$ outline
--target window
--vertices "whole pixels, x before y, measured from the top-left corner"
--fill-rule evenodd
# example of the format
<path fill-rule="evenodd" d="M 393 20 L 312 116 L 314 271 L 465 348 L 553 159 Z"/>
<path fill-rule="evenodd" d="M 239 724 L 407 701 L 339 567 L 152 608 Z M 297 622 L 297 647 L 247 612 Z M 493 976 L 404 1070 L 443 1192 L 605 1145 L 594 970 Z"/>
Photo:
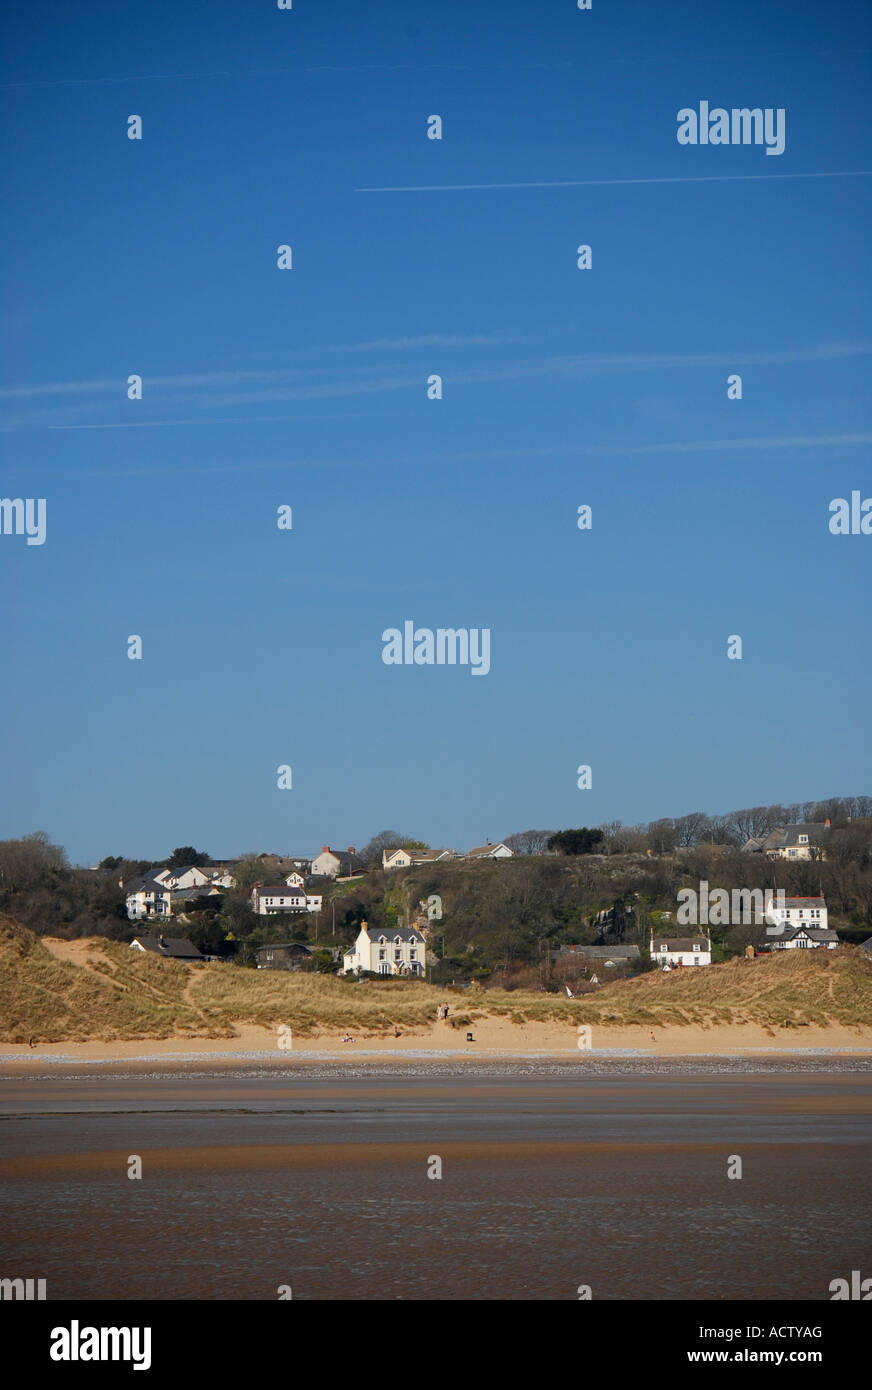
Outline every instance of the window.
<path fill-rule="evenodd" d="M 694 944 L 693 948 L 694 952 L 699 952 L 700 948 L 699 944 Z"/>
<path fill-rule="evenodd" d="M 379 950 L 379 960 L 382 961 L 385 959 L 386 954 L 385 950 L 381 949 L 383 950 Z"/>
<path fill-rule="evenodd" d="M 401 960 L 401 951 L 397 948 L 394 953 L 394 958 L 397 963 Z"/>
<path fill-rule="evenodd" d="M 800 834 L 798 837 L 798 844 L 808 844 L 809 840 L 808 835 L 804 834 Z"/>

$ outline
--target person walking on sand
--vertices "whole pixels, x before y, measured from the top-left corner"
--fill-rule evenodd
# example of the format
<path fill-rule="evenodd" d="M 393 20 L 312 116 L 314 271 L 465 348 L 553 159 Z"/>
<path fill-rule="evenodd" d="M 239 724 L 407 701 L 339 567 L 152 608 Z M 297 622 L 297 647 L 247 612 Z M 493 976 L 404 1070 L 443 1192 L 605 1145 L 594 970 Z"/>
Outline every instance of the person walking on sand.
<path fill-rule="evenodd" d="M 656 1039 L 654 1034 L 652 1030 L 650 1033 L 651 1040 L 656 1043 Z"/>

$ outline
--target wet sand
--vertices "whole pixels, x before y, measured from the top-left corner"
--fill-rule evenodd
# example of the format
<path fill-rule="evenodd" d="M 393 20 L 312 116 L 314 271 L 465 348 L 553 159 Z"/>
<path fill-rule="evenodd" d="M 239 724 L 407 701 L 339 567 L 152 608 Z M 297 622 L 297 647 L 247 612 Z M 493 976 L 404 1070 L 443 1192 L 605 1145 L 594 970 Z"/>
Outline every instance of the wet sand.
<path fill-rule="evenodd" d="M 456 1064 L 383 1062 L 378 1069 L 325 1062 L 291 1074 L 257 1064 L 240 1069 L 84 1070 L 0 1081 L 0 1222 L 4 1266 L 48 1279 L 48 1298 L 275 1299 L 280 1285 L 291 1285 L 294 1298 L 335 1300 L 576 1299 L 578 1284 L 590 1284 L 595 1299 L 829 1299 L 829 1280 L 872 1263 L 868 1176 L 872 1154 L 872 1069 L 866 1061 L 773 1057 L 750 1061 L 602 1060 L 595 1076 L 577 1060 L 481 1062 L 458 1075 Z M 127 1177 L 131 1154 L 142 1158 L 142 1179 Z M 727 1176 L 740 1157 L 742 1178 Z"/>

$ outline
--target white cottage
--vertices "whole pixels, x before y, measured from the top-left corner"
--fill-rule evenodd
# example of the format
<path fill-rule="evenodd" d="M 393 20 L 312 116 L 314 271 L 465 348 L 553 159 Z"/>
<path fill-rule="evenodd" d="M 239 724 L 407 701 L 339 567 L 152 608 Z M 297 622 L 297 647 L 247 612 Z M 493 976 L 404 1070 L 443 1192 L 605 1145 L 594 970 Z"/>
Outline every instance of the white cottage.
<path fill-rule="evenodd" d="M 650 959 L 662 969 L 689 966 L 711 965 L 711 941 L 708 937 L 690 938 L 674 938 L 659 936 L 650 939 Z"/>
<path fill-rule="evenodd" d="M 343 955 L 343 974 L 368 972 L 386 975 L 423 976 L 426 964 L 426 943 L 422 932 L 416 928 L 387 928 L 370 931 L 367 923 L 363 922 L 357 938 L 351 950 Z"/>

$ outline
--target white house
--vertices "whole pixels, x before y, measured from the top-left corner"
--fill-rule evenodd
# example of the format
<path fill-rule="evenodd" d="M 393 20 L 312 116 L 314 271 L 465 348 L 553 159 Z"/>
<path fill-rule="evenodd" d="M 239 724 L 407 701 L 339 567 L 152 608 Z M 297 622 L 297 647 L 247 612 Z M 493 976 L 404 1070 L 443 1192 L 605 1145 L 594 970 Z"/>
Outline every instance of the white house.
<path fill-rule="evenodd" d="M 650 958 L 662 969 L 688 966 L 711 965 L 711 941 L 707 937 L 691 938 L 681 938 L 660 936 L 652 937 L 650 943 Z"/>
<path fill-rule="evenodd" d="M 349 877 L 357 871 L 362 870 L 363 866 L 356 856 L 355 847 L 349 847 L 347 851 L 334 851 L 324 844 L 320 855 L 313 859 L 311 865 L 311 876 L 322 876 L 332 878 L 343 877 Z"/>
<path fill-rule="evenodd" d="M 488 844 L 471 849 L 462 857 L 466 859 L 497 859 L 513 857 L 513 851 L 501 842 L 496 844 Z"/>
<path fill-rule="evenodd" d="M 220 887 L 234 887 L 235 879 L 226 865 L 205 866 L 207 867 L 188 866 L 175 869 L 163 868 L 153 874 L 153 879 L 174 890 L 201 888 L 209 886 Z"/>
<path fill-rule="evenodd" d="M 411 854 L 405 848 L 397 848 L 390 851 L 385 849 L 382 853 L 382 869 L 401 868 L 406 868 L 411 866 L 412 862 Z"/>
<path fill-rule="evenodd" d="M 307 912 L 312 913 L 321 911 L 322 895 L 309 895 L 301 888 L 284 884 L 264 885 L 257 883 L 253 887 L 251 897 L 253 911 L 260 915 L 271 915 L 283 912 Z"/>
<path fill-rule="evenodd" d="M 767 937 L 779 936 L 786 931 L 800 927 L 828 931 L 828 916 L 826 902 L 822 895 L 815 897 L 795 897 L 773 900 L 769 909 L 768 916 L 771 924 L 767 928 Z M 777 918 L 777 923 L 771 920 Z"/>
<path fill-rule="evenodd" d="M 138 920 L 148 917 L 167 917 L 171 915 L 172 899 L 172 892 L 170 888 L 158 880 L 149 876 L 145 876 L 129 881 L 126 887 L 126 902 L 128 918 Z"/>
<path fill-rule="evenodd" d="M 198 888 L 206 886 L 210 881 L 209 871 L 195 866 L 185 866 L 174 870 L 164 869 L 154 876 L 172 889 Z"/>
<path fill-rule="evenodd" d="M 363 971 L 387 975 L 424 975 L 426 962 L 426 946 L 423 933 L 416 928 L 387 928 L 370 932 L 367 922 L 362 922 L 360 931 L 351 950 L 343 955 L 343 973 L 359 973 Z"/>
<path fill-rule="evenodd" d="M 809 926 L 799 926 L 792 928 L 787 928 L 779 934 L 770 937 L 767 943 L 773 949 L 819 948 L 835 949 L 839 944 L 837 931 L 828 929 L 819 929 Z"/>
<path fill-rule="evenodd" d="M 284 881 L 286 885 L 290 887 L 301 888 L 305 888 L 305 879 L 302 874 L 295 870 L 288 874 Z"/>
<path fill-rule="evenodd" d="M 398 848 L 390 851 L 383 849 L 382 858 L 382 865 L 384 869 L 424 865 L 445 861 L 452 858 L 452 852 L 448 850 L 430 850 L 410 851 L 403 848 Z"/>
<path fill-rule="evenodd" d="M 750 838 L 742 848 L 745 853 L 764 853 L 768 859 L 783 859 L 795 861 L 826 858 L 825 843 L 831 824 L 828 817 L 824 823 L 793 823 L 785 827 L 775 827 L 767 836 Z"/>
<path fill-rule="evenodd" d="M 235 886 L 236 880 L 231 870 L 222 866 L 207 870 L 210 874 L 209 884 L 213 886 L 231 888 Z"/>

